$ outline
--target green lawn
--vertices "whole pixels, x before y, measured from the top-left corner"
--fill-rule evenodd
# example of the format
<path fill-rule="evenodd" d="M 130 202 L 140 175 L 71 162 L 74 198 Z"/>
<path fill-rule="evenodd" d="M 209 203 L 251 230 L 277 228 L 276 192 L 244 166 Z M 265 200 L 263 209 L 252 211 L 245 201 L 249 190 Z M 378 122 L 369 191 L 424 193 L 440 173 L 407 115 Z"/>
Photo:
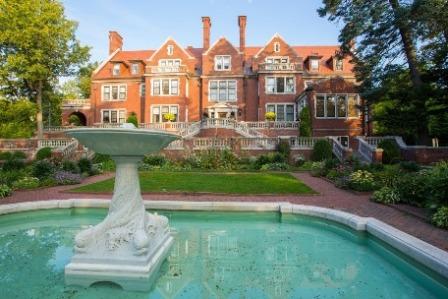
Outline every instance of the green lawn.
<path fill-rule="evenodd" d="M 286 173 L 248 173 L 230 172 L 226 173 L 220 172 L 167 172 L 157 171 L 155 172 L 144 172 L 140 173 L 140 180 L 142 192 L 182 192 L 205 193 L 238 194 L 253 195 L 262 194 L 315 194 L 316 192 L 290 174 Z M 87 185 L 71 190 L 73 192 L 96 193 L 112 192 L 114 184 L 113 178 L 103 181 Z"/>

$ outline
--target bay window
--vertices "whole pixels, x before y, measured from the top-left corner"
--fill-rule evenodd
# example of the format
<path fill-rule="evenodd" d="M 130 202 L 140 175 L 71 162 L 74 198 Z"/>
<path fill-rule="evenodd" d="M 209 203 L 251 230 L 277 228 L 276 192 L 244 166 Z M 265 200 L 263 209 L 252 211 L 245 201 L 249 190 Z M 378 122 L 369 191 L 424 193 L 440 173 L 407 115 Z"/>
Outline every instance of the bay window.
<path fill-rule="evenodd" d="M 274 112 L 276 116 L 276 121 L 295 121 L 295 105 L 293 104 L 282 104 L 284 103 L 277 104 L 271 103 L 273 104 L 267 104 L 266 108 L 266 112 Z"/>
<path fill-rule="evenodd" d="M 315 118 L 348 118 L 359 117 L 359 112 L 357 107 L 359 100 L 359 96 L 354 94 L 317 94 L 315 100 Z"/>
<path fill-rule="evenodd" d="M 152 95 L 159 96 L 163 96 L 178 95 L 179 93 L 179 80 L 177 79 L 153 79 L 152 82 Z"/>
<path fill-rule="evenodd" d="M 127 94 L 127 85 L 123 84 L 108 84 L 106 85 L 102 85 L 102 100 L 105 101 L 121 101 L 126 100 Z"/>
<path fill-rule="evenodd" d="M 232 101 L 236 101 L 236 92 L 237 84 L 236 80 L 212 80 L 210 81 L 209 82 L 209 101 L 224 102 Z"/>
<path fill-rule="evenodd" d="M 266 77 L 266 93 L 269 94 L 291 94 L 295 93 L 295 78 L 293 77 Z"/>
<path fill-rule="evenodd" d="M 101 117 L 102 123 L 125 123 L 126 111 L 125 109 L 108 109 L 106 110 L 101 110 Z"/>

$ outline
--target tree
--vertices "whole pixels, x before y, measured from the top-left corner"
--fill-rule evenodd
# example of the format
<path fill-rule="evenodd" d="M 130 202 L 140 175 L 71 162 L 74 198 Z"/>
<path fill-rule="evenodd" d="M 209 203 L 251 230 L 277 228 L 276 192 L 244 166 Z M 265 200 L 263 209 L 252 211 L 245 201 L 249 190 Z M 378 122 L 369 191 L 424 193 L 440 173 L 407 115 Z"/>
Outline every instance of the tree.
<path fill-rule="evenodd" d="M 31 137 L 34 131 L 36 126 L 35 117 L 37 109 L 35 104 L 31 102 L 26 99 L 20 99 L 13 102 L 9 101 L 5 99 L 0 99 L 0 138 L 27 138 Z"/>
<path fill-rule="evenodd" d="M 96 62 L 93 63 L 88 63 L 87 65 L 80 67 L 75 77 L 71 79 L 64 82 L 61 87 L 60 90 L 64 99 L 74 99 L 81 98 L 86 99 L 90 97 L 91 80 L 92 72 L 100 65 Z"/>
<path fill-rule="evenodd" d="M 42 138 L 43 132 L 42 109 L 42 102 L 45 84 L 50 84 L 60 77 L 74 74 L 77 66 L 88 60 L 88 48 L 81 46 L 74 34 L 77 26 L 75 22 L 67 19 L 64 14 L 64 9 L 61 3 L 55 0 L 23 0 L 19 1 L 9 0 L 2 0 L 0 4 L 0 52 L 0 76 L 1 84 L 18 94 L 23 92 L 36 101 L 38 109 L 37 116 L 38 137 Z"/>
<path fill-rule="evenodd" d="M 300 129 L 299 127 L 301 137 L 311 137 L 312 133 L 311 114 L 309 107 L 303 107 L 300 113 L 300 117 L 299 115 L 300 121 Z"/>

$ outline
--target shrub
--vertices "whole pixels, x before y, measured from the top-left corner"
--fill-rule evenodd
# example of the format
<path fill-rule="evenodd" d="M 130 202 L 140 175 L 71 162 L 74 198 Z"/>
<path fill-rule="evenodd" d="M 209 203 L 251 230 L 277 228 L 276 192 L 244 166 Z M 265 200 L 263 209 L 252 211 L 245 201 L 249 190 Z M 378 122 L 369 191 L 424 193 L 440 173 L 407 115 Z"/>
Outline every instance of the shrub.
<path fill-rule="evenodd" d="M 373 193 L 372 198 L 373 201 L 382 203 L 387 204 L 394 204 L 400 201 L 400 196 L 397 190 L 393 188 L 385 186 L 378 190 Z"/>
<path fill-rule="evenodd" d="M 388 164 L 397 163 L 401 158 L 401 154 L 400 149 L 394 140 L 386 139 L 380 142 L 377 147 L 383 149 L 383 156 L 382 161 L 384 164 Z"/>
<path fill-rule="evenodd" d="M 343 189 L 347 189 L 349 188 L 350 178 L 349 176 L 343 176 L 335 179 L 335 186 L 338 188 Z"/>
<path fill-rule="evenodd" d="M 11 188 L 7 185 L 4 184 L 0 184 L 0 198 L 4 198 L 10 195 L 12 192 Z"/>
<path fill-rule="evenodd" d="M 12 186 L 14 182 L 26 176 L 25 172 L 22 170 L 12 170 L 10 171 L 1 171 L 0 174 L 0 184 L 4 184 L 10 186 Z"/>
<path fill-rule="evenodd" d="M 40 182 L 40 186 L 43 187 L 49 187 L 56 186 L 57 184 L 56 180 L 52 177 L 48 177 L 48 178 L 41 179 Z"/>
<path fill-rule="evenodd" d="M 301 111 L 299 116 L 300 120 L 300 125 L 299 130 L 301 138 L 302 137 L 311 137 L 312 128 L 311 127 L 311 115 L 309 107 L 303 107 Z"/>
<path fill-rule="evenodd" d="M 39 184 L 39 179 L 35 177 L 24 177 L 14 182 L 13 185 L 12 185 L 14 189 L 34 189 L 39 187 L 40 183 Z"/>
<path fill-rule="evenodd" d="M 382 171 L 378 172 L 377 171 L 374 175 L 376 180 L 380 186 L 387 187 L 395 188 L 397 185 L 402 175 L 403 175 L 401 171 L 397 168 L 387 168 Z"/>
<path fill-rule="evenodd" d="M 171 121 L 175 121 L 176 119 L 176 115 L 172 113 L 167 113 L 163 114 L 164 121 L 165 120 L 171 122 Z"/>
<path fill-rule="evenodd" d="M 25 153 L 20 151 L 8 152 L 8 151 L 6 152 L 0 152 L 0 160 L 18 159 L 26 159 L 27 157 Z"/>
<path fill-rule="evenodd" d="M 64 160 L 62 163 L 61 169 L 68 172 L 75 173 L 80 173 L 80 169 L 76 163 L 72 161 L 68 160 Z"/>
<path fill-rule="evenodd" d="M 331 169 L 331 171 L 330 169 L 326 175 L 326 179 L 327 178 L 332 181 L 335 181 L 338 177 L 338 173 L 336 169 Z"/>
<path fill-rule="evenodd" d="M 0 138 L 30 138 L 35 131 L 36 125 L 35 116 L 37 112 L 37 105 L 27 99 L 20 99 L 16 101 L 10 101 L 2 99 L 0 101 Z"/>
<path fill-rule="evenodd" d="M 33 177 L 37 177 L 39 179 L 44 179 L 50 177 L 54 174 L 55 170 L 55 168 L 53 164 L 46 160 L 41 160 L 33 163 L 31 172 Z"/>
<path fill-rule="evenodd" d="M 276 149 L 278 153 L 282 155 L 286 160 L 289 160 L 290 153 L 291 151 L 290 147 L 290 143 L 286 140 L 281 140 L 278 144 Z"/>
<path fill-rule="evenodd" d="M 403 161 L 401 162 L 400 163 L 400 168 L 405 171 L 410 172 L 418 172 L 421 168 L 416 162 L 412 161 Z"/>
<path fill-rule="evenodd" d="M 311 160 L 314 161 L 321 161 L 332 158 L 332 147 L 329 141 L 322 139 L 324 140 L 319 140 L 315 142 L 311 156 Z"/>
<path fill-rule="evenodd" d="M 441 228 L 448 229 L 448 206 L 442 206 L 444 207 L 440 207 L 437 211 L 432 217 L 432 222 L 437 226 Z"/>
<path fill-rule="evenodd" d="M 267 163 L 269 164 L 264 164 L 261 168 L 261 170 L 268 171 L 277 171 L 286 170 L 289 168 L 288 164 L 284 163 Z"/>
<path fill-rule="evenodd" d="M 304 156 L 302 155 L 297 155 L 299 156 L 295 157 L 294 161 L 294 165 L 297 167 L 303 166 L 305 164 L 306 160 Z"/>
<path fill-rule="evenodd" d="M 136 114 L 133 112 L 131 112 L 131 115 L 127 118 L 126 122 L 128 123 L 132 123 L 136 128 L 140 127 L 138 125 L 138 120 Z"/>
<path fill-rule="evenodd" d="M 350 178 L 349 187 L 356 191 L 370 191 L 374 190 L 375 186 L 374 178 L 373 174 L 367 171 L 361 170 L 360 170 L 353 172 L 350 176 Z"/>
<path fill-rule="evenodd" d="M 40 160 L 47 159 L 51 158 L 52 150 L 50 147 L 46 147 L 39 149 L 37 153 L 36 154 L 36 160 Z"/>
<path fill-rule="evenodd" d="M 265 119 L 268 121 L 275 121 L 276 117 L 276 116 L 275 112 L 266 112 L 265 115 Z"/>
<path fill-rule="evenodd" d="M 86 173 L 90 175 L 91 173 L 92 175 L 92 164 L 91 160 L 90 160 L 86 158 L 81 158 L 78 162 L 78 166 L 80 170 L 81 173 Z"/>
<path fill-rule="evenodd" d="M 429 172 L 425 171 L 421 171 L 416 174 L 402 174 L 399 178 L 396 187 L 400 195 L 400 200 L 403 202 L 409 203 L 414 205 L 421 206 L 428 200 L 430 193 L 429 176 Z"/>
<path fill-rule="evenodd" d="M 73 114 L 69 116 L 68 120 L 69 124 L 76 126 L 81 126 L 81 121 L 79 117 L 77 115 Z"/>
<path fill-rule="evenodd" d="M 54 176 L 54 178 L 57 184 L 60 185 L 68 185 L 77 184 L 81 183 L 81 177 L 79 174 L 75 174 L 70 172 L 64 171 L 57 171 Z"/>
<path fill-rule="evenodd" d="M 23 159 L 20 159 L 12 158 L 5 161 L 2 166 L 2 169 L 5 171 L 19 170 L 24 168 L 25 167 L 25 163 Z"/>
<path fill-rule="evenodd" d="M 161 155 L 149 155 L 144 157 L 143 162 L 145 164 L 153 166 L 162 166 L 168 162 L 165 156 Z"/>
<path fill-rule="evenodd" d="M 437 204 L 441 204 L 448 205 L 448 162 L 444 161 L 446 162 L 441 162 L 437 163 L 429 173 L 428 180 L 428 184 L 431 197 L 431 201 Z"/>

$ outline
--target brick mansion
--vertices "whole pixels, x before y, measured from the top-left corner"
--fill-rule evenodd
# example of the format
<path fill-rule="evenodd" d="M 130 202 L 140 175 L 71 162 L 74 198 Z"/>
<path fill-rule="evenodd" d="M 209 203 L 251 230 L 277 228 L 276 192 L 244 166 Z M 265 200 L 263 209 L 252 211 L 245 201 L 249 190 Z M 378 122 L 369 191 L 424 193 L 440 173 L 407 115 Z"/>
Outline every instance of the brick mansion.
<path fill-rule="evenodd" d="M 266 122 L 267 115 L 275 127 L 295 130 L 271 132 L 270 136 L 283 135 L 298 135 L 300 110 L 307 105 L 311 110 L 312 136 L 335 136 L 347 147 L 351 141 L 351 137 L 367 134 L 368 126 L 362 110 L 361 100 L 356 90 L 356 83 L 350 58 L 341 56 L 338 46 L 301 46 L 291 45 L 277 33 L 264 45 L 254 46 L 246 45 L 246 16 L 239 16 L 237 22 L 239 30 L 239 45 L 232 44 L 224 36 L 215 41 L 210 40 L 212 24 L 210 17 L 202 17 L 203 42 L 201 47 L 183 47 L 170 37 L 157 49 L 123 51 L 123 39 L 117 31 L 109 31 L 109 55 L 92 74 L 91 96 L 88 102 L 64 104 L 63 117 L 65 124 L 71 114 L 76 114 L 85 125 L 124 123 L 129 115 L 135 115 L 144 128 L 166 123 L 193 123 L 206 120 L 213 124 L 222 121 L 244 124 L 250 128 Z"/>

